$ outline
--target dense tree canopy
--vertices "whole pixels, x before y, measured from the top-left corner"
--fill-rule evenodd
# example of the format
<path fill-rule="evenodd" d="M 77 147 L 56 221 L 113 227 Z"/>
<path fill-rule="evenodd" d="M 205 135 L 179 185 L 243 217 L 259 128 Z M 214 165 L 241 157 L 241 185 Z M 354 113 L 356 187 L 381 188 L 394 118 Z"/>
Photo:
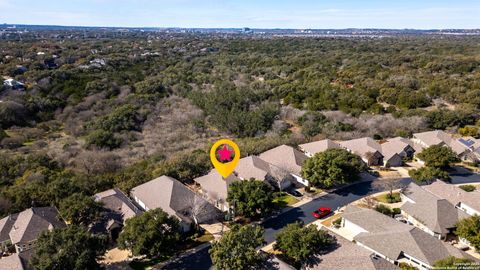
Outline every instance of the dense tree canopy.
<path fill-rule="evenodd" d="M 416 182 L 420 184 L 425 183 L 429 184 L 430 183 L 437 179 L 446 180 L 450 180 L 450 177 L 448 173 L 440 169 L 436 168 L 426 167 L 421 167 L 423 168 L 409 170 L 409 176 Z"/>
<path fill-rule="evenodd" d="M 480 216 L 476 215 L 471 217 L 462 220 L 457 223 L 455 232 L 458 236 L 463 238 L 470 242 L 477 251 L 480 251 Z"/>
<path fill-rule="evenodd" d="M 312 185 L 320 187 L 329 188 L 341 184 L 352 182 L 358 179 L 359 173 L 366 170 L 366 166 L 362 160 L 357 156 L 343 149 L 329 149 L 329 150 L 315 154 L 314 156 L 306 160 L 302 168 L 302 177 L 310 181 Z"/>
<path fill-rule="evenodd" d="M 420 153 L 418 154 L 418 158 L 424 161 L 426 166 L 434 168 L 444 169 L 449 168 L 451 164 L 459 161 L 457 155 L 448 147 L 440 145 L 434 145 L 425 149 Z"/>
<path fill-rule="evenodd" d="M 222 238 L 214 242 L 210 251 L 210 255 L 213 263 L 216 269 L 230 270 L 251 269 L 260 269 L 260 267 L 265 261 L 265 259 L 261 253 L 257 252 L 257 248 L 264 244 L 263 234 L 263 230 L 260 226 L 244 225 L 246 226 L 234 225 L 231 230 L 225 233 Z"/>
<path fill-rule="evenodd" d="M 178 219 L 169 215 L 161 209 L 154 209 L 132 218 L 128 219 L 117 241 L 119 249 L 127 249 L 131 251 L 133 255 L 138 256 L 144 255 L 150 258 L 169 256 L 175 251 L 181 237 L 180 230 L 180 225 Z"/>
<path fill-rule="evenodd" d="M 273 199 L 273 192 L 271 186 L 262 181 L 255 180 L 251 179 L 232 183 L 229 187 L 227 201 L 233 208 L 236 215 L 241 215 L 247 217 L 257 217 L 269 213 L 274 208 Z"/>
<path fill-rule="evenodd" d="M 93 198 L 89 196 L 84 195 L 81 193 L 75 193 L 59 202 L 59 210 L 60 214 L 64 220 L 68 221 L 74 224 L 87 226 L 91 224 L 100 217 L 101 212 L 102 208 L 101 204 L 95 202 Z"/>
<path fill-rule="evenodd" d="M 314 261 L 313 256 L 317 253 L 330 247 L 336 240 L 325 231 L 317 229 L 316 225 L 309 226 L 305 226 L 301 223 L 298 222 L 289 224 L 281 230 L 281 231 L 276 237 L 276 242 L 274 246 L 275 249 L 281 251 L 284 257 L 298 267 L 306 263 L 310 260 Z"/>
<path fill-rule="evenodd" d="M 106 249 L 106 240 L 97 236 L 93 236 L 85 228 L 73 225 L 63 229 L 55 229 L 51 231 L 46 231 L 40 235 L 36 243 L 35 252 L 31 262 L 34 269 L 45 270 L 59 270 L 70 269 L 74 270 L 95 269 L 102 269 L 97 261 L 102 257 Z"/>
<path fill-rule="evenodd" d="M 463 258 L 458 258 L 451 256 L 441 260 L 436 261 L 433 265 L 435 268 L 442 269 L 468 269 L 473 266 L 474 268 L 474 262 L 471 260 Z"/>

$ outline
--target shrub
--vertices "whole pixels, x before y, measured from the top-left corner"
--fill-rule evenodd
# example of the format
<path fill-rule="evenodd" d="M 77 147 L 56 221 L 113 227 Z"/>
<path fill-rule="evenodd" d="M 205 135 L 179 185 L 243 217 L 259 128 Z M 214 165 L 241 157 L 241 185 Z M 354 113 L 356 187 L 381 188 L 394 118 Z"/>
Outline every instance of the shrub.
<path fill-rule="evenodd" d="M 387 206 L 386 206 L 382 204 L 378 204 L 375 208 L 375 210 L 385 215 L 392 217 L 394 212 L 393 211 L 392 209 Z"/>
<path fill-rule="evenodd" d="M 473 185 L 462 185 L 458 187 L 460 188 L 467 192 L 471 192 L 476 190 L 476 187 Z"/>
<path fill-rule="evenodd" d="M 86 147 L 88 148 L 92 146 L 95 146 L 101 148 L 106 148 L 111 149 L 118 148 L 121 144 L 122 143 L 121 139 L 117 138 L 114 133 L 104 130 L 100 129 L 98 130 L 92 131 L 86 138 Z"/>

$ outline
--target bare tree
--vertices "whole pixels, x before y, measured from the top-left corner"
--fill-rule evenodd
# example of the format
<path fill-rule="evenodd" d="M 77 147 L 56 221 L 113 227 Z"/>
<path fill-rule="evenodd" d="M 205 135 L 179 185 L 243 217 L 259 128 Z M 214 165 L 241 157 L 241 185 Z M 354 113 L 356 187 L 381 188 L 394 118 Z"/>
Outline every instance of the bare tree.
<path fill-rule="evenodd" d="M 399 181 L 402 179 L 394 178 L 382 178 L 378 180 L 373 182 L 374 187 L 383 190 L 387 190 L 389 193 L 389 198 L 393 198 L 393 190 L 402 188 L 406 185 Z"/>
<path fill-rule="evenodd" d="M 200 224 L 204 222 L 208 222 L 216 219 L 220 212 L 212 205 L 198 195 L 195 194 L 191 196 L 184 196 L 185 201 L 187 209 L 185 209 L 184 214 L 192 219 L 197 229 Z"/>

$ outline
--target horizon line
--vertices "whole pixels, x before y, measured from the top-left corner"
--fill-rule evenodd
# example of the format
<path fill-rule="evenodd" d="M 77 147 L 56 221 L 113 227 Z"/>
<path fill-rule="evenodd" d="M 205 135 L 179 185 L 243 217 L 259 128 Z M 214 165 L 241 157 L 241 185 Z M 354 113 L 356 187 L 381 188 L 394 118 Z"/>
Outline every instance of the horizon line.
<path fill-rule="evenodd" d="M 145 29 L 149 28 L 156 29 L 243 29 L 247 28 L 253 30 L 416 30 L 425 31 L 434 30 L 438 31 L 447 30 L 480 30 L 480 27 L 476 28 L 396 28 L 362 27 L 333 28 L 268 28 L 270 27 L 262 28 L 245 26 L 241 27 L 193 27 L 171 26 L 100 26 L 72 25 L 50 24 L 39 24 L 7 23 L 1 23 L 2 26 L 8 25 L 15 26 L 33 26 L 56 27 L 97 28 L 123 28 L 132 29 L 141 28 Z"/>

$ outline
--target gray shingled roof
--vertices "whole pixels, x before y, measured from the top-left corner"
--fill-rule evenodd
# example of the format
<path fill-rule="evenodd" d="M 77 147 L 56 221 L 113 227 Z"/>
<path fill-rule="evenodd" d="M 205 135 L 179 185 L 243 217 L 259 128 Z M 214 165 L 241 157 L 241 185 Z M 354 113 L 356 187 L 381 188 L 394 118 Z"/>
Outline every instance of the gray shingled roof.
<path fill-rule="evenodd" d="M 242 181 L 232 173 L 227 178 L 223 178 L 217 171 L 216 169 L 212 169 L 209 174 L 194 179 L 194 181 L 201 185 L 203 191 L 207 193 L 209 196 L 218 200 L 219 199 L 226 201 L 228 193 L 228 186 L 232 183 L 238 181 Z"/>
<path fill-rule="evenodd" d="M 308 143 L 299 145 L 300 149 L 302 149 L 306 152 L 311 153 L 309 154 L 315 155 L 316 153 L 323 152 L 329 149 L 334 149 L 341 148 L 340 144 L 329 139 L 324 139 L 326 140 L 322 140 Z"/>
<path fill-rule="evenodd" d="M 59 228 L 65 227 L 65 223 L 61 221 L 58 216 L 58 212 L 55 208 L 51 207 L 34 207 L 36 208 L 31 208 L 19 213 L 17 219 L 13 225 L 9 235 L 11 240 L 13 244 L 28 242 L 32 241 L 37 239 L 40 234 L 44 231 Z"/>
<path fill-rule="evenodd" d="M 480 191 L 467 192 L 461 189 L 454 185 L 448 184 L 442 181 L 438 180 L 431 184 L 424 187 L 424 189 L 435 195 L 439 197 L 447 200 L 454 205 L 458 205 L 461 202 L 476 210 L 480 212 Z"/>
<path fill-rule="evenodd" d="M 301 167 L 303 163 L 308 157 L 304 154 L 298 150 L 290 146 L 282 145 L 275 148 L 269 150 L 259 155 L 260 158 L 267 162 L 285 170 L 291 173 L 296 175 L 300 175 Z"/>
<path fill-rule="evenodd" d="M 336 235 L 337 246 L 332 250 L 318 256 L 321 262 L 311 268 L 315 270 L 331 269 L 354 270 L 392 270 L 399 269 L 398 267 L 381 258 L 375 258 L 371 255 L 374 253 L 366 249 L 347 240 L 342 237 Z"/>
<path fill-rule="evenodd" d="M 450 147 L 456 154 L 461 154 L 468 150 L 463 146 L 458 142 L 458 141 L 454 139 L 448 134 L 443 131 L 439 130 L 433 130 L 435 131 L 430 131 L 426 132 L 418 133 L 413 134 L 413 136 L 424 143 L 428 146 L 443 144 Z"/>
<path fill-rule="evenodd" d="M 445 199 L 440 198 L 431 193 L 414 183 L 411 183 L 401 192 L 406 196 L 414 201 L 416 203 L 406 202 L 401 208 L 402 210 L 419 221 L 433 232 L 444 234 L 448 233 L 450 228 L 454 228 L 456 223 L 460 220 L 469 216 L 462 211 L 458 209 L 451 203 Z"/>
<path fill-rule="evenodd" d="M 414 148 L 409 145 L 409 144 L 402 140 L 388 140 L 387 142 L 380 144 L 381 150 L 382 155 L 384 156 L 385 160 L 389 160 L 391 158 L 395 155 L 400 155 L 401 157 L 401 153 L 405 151 L 409 148 Z"/>
<path fill-rule="evenodd" d="M 252 178 L 258 180 L 270 180 L 267 178 L 271 177 L 279 182 L 289 179 L 290 175 L 288 171 L 271 164 L 256 156 L 249 156 L 244 158 L 240 159 L 235 169 L 235 173 L 236 173 L 238 177 L 243 179 L 248 180 Z"/>
<path fill-rule="evenodd" d="M 9 256 L 0 258 L 0 269 L 3 270 L 26 270 L 28 265 L 28 262 L 22 259 L 22 257 L 18 254 L 16 253 Z"/>
<path fill-rule="evenodd" d="M 348 220 L 367 231 L 360 233 L 354 237 L 354 240 L 392 259 L 396 260 L 404 253 L 414 257 L 430 265 L 438 260 L 443 259 L 449 256 L 454 256 L 460 258 L 472 258 L 468 254 L 438 239 L 415 227 L 399 222 L 376 211 L 371 209 L 360 208 L 355 206 L 347 206 L 343 218 Z"/>
<path fill-rule="evenodd" d="M 200 218 L 198 216 L 199 222 L 206 222 L 210 217 L 218 215 L 218 209 L 196 194 L 176 179 L 166 176 L 162 176 L 157 178 L 132 189 L 131 194 L 141 200 L 149 210 L 159 208 L 171 215 L 177 216 L 180 219 L 187 222 L 191 222 L 191 220 L 187 214 L 195 204 L 203 204 L 205 208 Z"/>
<path fill-rule="evenodd" d="M 0 220 L 0 242 L 4 242 L 5 241 L 10 240 L 10 238 L 9 234 L 12 228 L 12 227 L 18 216 L 18 212 L 17 214 L 12 214 Z"/>
<path fill-rule="evenodd" d="M 121 214 L 124 221 L 142 212 L 141 210 L 133 204 L 130 200 L 122 191 L 117 188 L 114 188 L 109 190 L 95 194 L 94 197 L 95 201 L 103 203 L 103 207 L 117 213 Z"/>
<path fill-rule="evenodd" d="M 391 142 L 394 141 L 399 141 L 408 144 L 418 153 L 422 151 L 425 147 L 424 146 L 417 143 L 409 139 L 401 137 L 395 137 L 387 140 Z"/>
<path fill-rule="evenodd" d="M 381 154 L 381 146 L 376 141 L 369 137 L 365 137 L 363 138 L 355 139 L 347 141 L 340 142 L 340 145 L 348 149 L 359 156 L 366 157 L 368 153 L 374 153 L 379 152 L 377 153 Z"/>

